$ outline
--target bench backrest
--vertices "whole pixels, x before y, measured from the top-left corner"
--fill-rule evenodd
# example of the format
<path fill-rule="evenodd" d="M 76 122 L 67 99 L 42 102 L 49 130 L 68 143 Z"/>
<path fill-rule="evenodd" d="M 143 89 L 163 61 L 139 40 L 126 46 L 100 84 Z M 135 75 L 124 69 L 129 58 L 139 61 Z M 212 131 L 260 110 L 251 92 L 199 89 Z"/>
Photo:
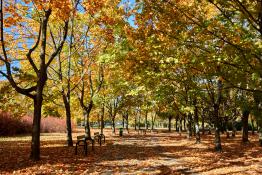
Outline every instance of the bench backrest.
<path fill-rule="evenodd" d="M 77 136 L 77 140 L 81 140 L 81 139 L 85 138 L 85 135 L 79 135 L 81 136 Z"/>

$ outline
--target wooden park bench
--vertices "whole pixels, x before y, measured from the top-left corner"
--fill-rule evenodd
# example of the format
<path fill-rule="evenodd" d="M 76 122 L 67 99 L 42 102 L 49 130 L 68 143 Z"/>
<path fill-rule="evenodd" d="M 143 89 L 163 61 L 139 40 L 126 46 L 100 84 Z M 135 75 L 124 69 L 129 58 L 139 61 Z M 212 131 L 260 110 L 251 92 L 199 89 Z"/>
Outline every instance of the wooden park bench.
<path fill-rule="evenodd" d="M 87 155 L 87 150 L 88 142 L 90 141 L 92 145 L 92 150 L 94 150 L 94 145 L 96 140 L 100 145 L 101 147 L 102 141 L 103 139 L 105 144 L 105 135 L 103 134 L 99 134 L 99 132 L 95 132 L 94 135 L 94 137 L 93 138 L 89 138 L 85 136 L 87 135 L 83 135 L 77 136 L 77 141 L 75 149 L 75 155 L 77 155 L 77 148 L 78 146 L 82 146 L 84 147 L 85 155 Z"/>
<path fill-rule="evenodd" d="M 149 130 L 153 133 L 158 133 L 158 130 L 155 129 L 151 130 L 153 129 Z"/>
<path fill-rule="evenodd" d="M 98 142 L 100 145 L 101 147 L 102 142 L 102 138 L 104 141 L 105 144 L 105 135 L 101 133 L 101 135 L 99 132 L 95 132 L 94 135 L 94 140 Z"/>
<path fill-rule="evenodd" d="M 88 141 L 91 141 L 92 147 L 92 151 L 94 148 L 94 140 L 91 138 L 86 137 L 86 135 L 79 135 L 81 136 L 77 136 L 77 141 L 75 149 L 75 155 L 77 155 L 77 148 L 78 146 L 82 146 L 84 147 L 85 155 L 87 155 L 87 149 Z"/>
<path fill-rule="evenodd" d="M 146 134 L 147 129 L 139 129 L 138 131 L 138 135 L 139 133 Z"/>

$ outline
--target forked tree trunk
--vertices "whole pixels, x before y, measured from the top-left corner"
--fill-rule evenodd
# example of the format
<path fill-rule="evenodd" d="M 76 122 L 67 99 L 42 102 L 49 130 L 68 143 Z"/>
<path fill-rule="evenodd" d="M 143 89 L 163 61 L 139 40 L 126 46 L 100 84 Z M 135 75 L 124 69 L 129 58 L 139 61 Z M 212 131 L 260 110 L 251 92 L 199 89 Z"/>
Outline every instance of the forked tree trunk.
<path fill-rule="evenodd" d="M 220 135 L 220 130 L 221 126 L 220 125 L 221 123 L 219 115 L 219 107 L 221 103 L 222 97 L 222 80 L 219 78 L 217 81 L 217 98 L 216 103 L 214 100 L 213 104 L 214 112 L 214 117 L 215 133 L 215 149 L 217 152 L 221 152 L 222 150 L 221 140 Z"/>
<path fill-rule="evenodd" d="M 70 102 L 68 100 L 68 96 L 67 98 L 66 94 L 63 93 L 63 100 L 66 111 L 66 125 L 67 129 L 66 127 L 67 131 L 67 145 L 69 146 L 73 146 L 72 133 L 71 121 L 71 117 Z"/>
<path fill-rule="evenodd" d="M 242 114 L 243 131 L 242 138 L 242 142 L 245 143 L 249 142 L 248 137 L 248 121 L 249 113 L 251 113 L 247 110 L 244 110 Z"/>

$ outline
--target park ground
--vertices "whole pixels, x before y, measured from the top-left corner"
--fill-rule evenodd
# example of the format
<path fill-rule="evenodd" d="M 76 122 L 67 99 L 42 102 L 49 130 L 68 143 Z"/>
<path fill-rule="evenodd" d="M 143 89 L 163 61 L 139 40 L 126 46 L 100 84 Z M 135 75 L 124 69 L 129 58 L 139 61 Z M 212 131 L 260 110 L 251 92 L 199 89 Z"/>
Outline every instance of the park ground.
<path fill-rule="evenodd" d="M 88 155 L 85 156 L 81 146 L 77 155 L 75 156 L 74 147 L 66 147 L 65 142 L 66 134 L 62 133 L 50 133 L 41 135 L 41 160 L 37 162 L 29 161 L 30 145 L 31 136 L 0 137 L 0 174 L 102 174 L 106 175 L 113 174 L 183 174 L 207 174 L 211 175 L 242 174 L 246 174 L 255 175 L 262 174 L 262 149 L 258 144 L 258 135 L 250 135 L 250 143 L 246 144 L 241 144 L 241 137 L 240 133 L 234 138 L 227 139 L 222 134 L 222 139 L 223 153 L 218 153 L 214 152 L 213 139 L 214 135 L 203 135 L 200 144 L 195 144 L 194 138 L 190 139 L 186 139 L 186 132 L 181 135 L 175 132 L 170 133 L 162 131 L 143 134 L 139 134 L 133 130 L 128 135 L 124 130 L 124 136 L 120 137 L 116 134 L 112 134 L 110 129 L 105 130 L 106 139 L 106 143 L 100 147 L 97 143 L 93 151 L 88 146 Z M 77 136 L 83 134 L 83 129 L 79 129 L 72 135 L 75 141 Z M 96 131 L 92 129 L 92 133 Z"/>

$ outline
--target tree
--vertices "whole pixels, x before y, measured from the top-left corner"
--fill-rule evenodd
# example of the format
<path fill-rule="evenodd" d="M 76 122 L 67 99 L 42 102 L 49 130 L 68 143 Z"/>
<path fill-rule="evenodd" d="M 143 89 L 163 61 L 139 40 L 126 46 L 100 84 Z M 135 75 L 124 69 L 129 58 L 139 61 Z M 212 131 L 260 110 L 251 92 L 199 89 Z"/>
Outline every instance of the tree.
<path fill-rule="evenodd" d="M 68 1 L 43 2 L 36 2 L 22 1 L 14 3 L 9 3 L 6 1 L 1 0 L 0 15 L 1 13 L 1 24 L 0 28 L 1 36 L 1 48 L 2 50 L 0 60 L 4 65 L 7 71 L 0 71 L 0 74 L 4 76 L 9 82 L 12 87 L 18 92 L 32 99 L 34 104 L 34 112 L 32 136 L 31 151 L 30 158 L 36 161 L 40 159 L 40 132 L 41 112 L 43 100 L 43 91 L 48 77 L 47 74 L 47 70 L 54 59 L 62 49 L 67 36 L 68 28 L 68 20 L 71 9 L 70 5 Z M 15 60 L 21 60 L 21 57 L 25 57 L 34 72 L 34 80 L 25 82 L 26 85 L 21 85 L 21 83 L 16 80 L 15 75 L 22 73 L 22 67 L 16 71 L 12 71 L 12 62 Z M 49 53 L 47 42 L 49 38 L 48 31 L 49 25 L 51 18 L 51 14 L 55 16 L 60 22 L 62 32 L 60 35 L 61 40 L 58 44 L 56 49 Z M 29 40 L 36 41 L 26 53 L 26 48 L 20 52 L 18 47 L 17 51 L 22 55 L 13 55 L 16 50 L 13 48 L 12 43 L 8 42 L 12 37 L 17 45 L 21 42 L 26 45 Z M 24 37 L 16 39 L 15 35 L 11 35 L 7 30 L 12 28 L 16 28 L 19 35 L 24 34 L 29 36 L 28 40 L 24 40 Z M 19 14 L 15 9 L 19 8 L 19 6 L 25 7 L 23 11 Z M 25 19 L 28 17 L 22 17 L 24 14 L 30 14 L 26 16 L 33 17 L 30 19 Z M 38 26 L 39 28 L 38 32 L 35 32 L 35 27 Z M 34 10 L 33 11 L 27 8 L 31 6 Z M 15 16 L 12 20 L 8 15 Z M 27 26 L 26 34 L 24 30 Z M 25 23 L 24 25 L 18 26 L 23 23 Z"/>

